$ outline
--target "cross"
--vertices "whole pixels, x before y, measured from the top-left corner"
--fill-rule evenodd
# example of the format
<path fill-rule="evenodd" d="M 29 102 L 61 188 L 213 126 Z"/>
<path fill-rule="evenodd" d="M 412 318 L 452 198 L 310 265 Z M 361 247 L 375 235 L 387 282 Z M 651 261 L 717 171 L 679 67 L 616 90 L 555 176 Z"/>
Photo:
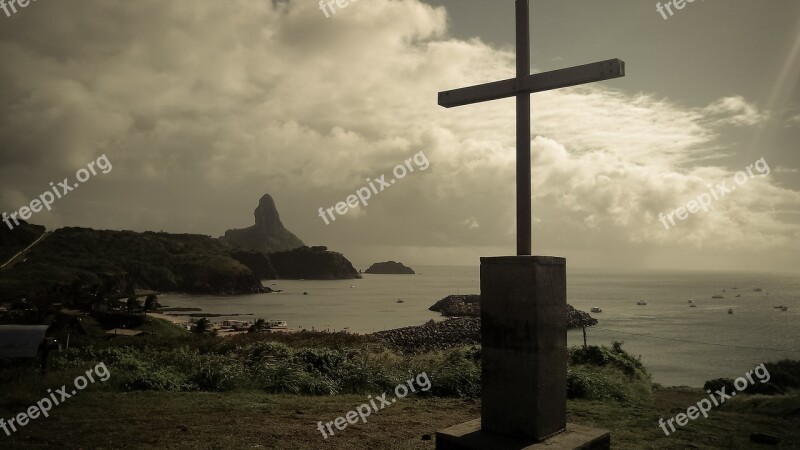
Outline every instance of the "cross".
<path fill-rule="evenodd" d="M 447 91 L 438 92 L 438 105 L 448 108 L 516 96 L 516 118 L 517 136 L 516 140 L 517 248 L 517 255 L 531 255 L 531 169 L 530 94 L 550 90 L 616 78 L 625 76 L 625 63 L 618 59 L 614 59 L 537 74 L 530 74 L 529 0 L 516 0 L 516 78 Z"/>

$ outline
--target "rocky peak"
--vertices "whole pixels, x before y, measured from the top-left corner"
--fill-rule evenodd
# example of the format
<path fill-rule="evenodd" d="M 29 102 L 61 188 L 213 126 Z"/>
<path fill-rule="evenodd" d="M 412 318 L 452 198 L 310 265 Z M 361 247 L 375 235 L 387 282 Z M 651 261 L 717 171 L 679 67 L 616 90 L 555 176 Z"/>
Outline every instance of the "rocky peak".
<path fill-rule="evenodd" d="M 264 231 L 270 231 L 278 229 L 285 229 L 280 219 L 274 200 L 269 194 L 265 194 L 260 200 L 258 205 L 254 212 L 255 220 L 255 228 Z"/>
<path fill-rule="evenodd" d="M 228 230 L 221 239 L 226 242 L 237 247 L 247 250 L 261 251 L 267 253 L 290 250 L 304 246 L 303 242 L 287 229 L 282 224 L 275 202 L 269 194 L 264 194 L 254 212 L 255 224 L 249 228 Z"/>

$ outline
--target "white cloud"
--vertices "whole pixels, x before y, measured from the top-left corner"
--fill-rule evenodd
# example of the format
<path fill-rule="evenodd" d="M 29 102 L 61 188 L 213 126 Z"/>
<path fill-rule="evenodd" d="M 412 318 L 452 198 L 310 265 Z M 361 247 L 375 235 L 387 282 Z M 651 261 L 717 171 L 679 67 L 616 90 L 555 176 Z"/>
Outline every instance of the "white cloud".
<path fill-rule="evenodd" d="M 769 117 L 767 113 L 761 112 L 753 105 L 749 103 L 743 98 L 739 96 L 728 97 L 722 98 L 704 108 L 702 112 L 713 125 L 721 125 L 750 126 L 765 122 Z"/>
<path fill-rule="evenodd" d="M 227 228 L 247 225 L 258 198 L 267 191 L 276 197 L 284 222 L 307 242 L 369 245 L 498 247 L 514 241 L 514 108 L 512 99 L 450 109 L 437 107 L 436 92 L 514 76 L 514 55 L 475 40 L 463 41 L 448 37 L 446 11 L 412 0 L 356 2 L 327 20 L 314 2 L 245 0 L 227 2 L 86 0 L 51 3 L 25 13 L 29 21 L 4 23 L 0 55 L 5 62 L 0 70 L 4 99 L 0 104 L 0 140 L 3 207 L 19 207 L 18 200 L 105 152 L 114 163 L 114 175 L 75 195 L 43 220 L 47 223 L 133 229 L 162 229 L 218 235 Z M 707 214 L 698 215 L 667 233 L 657 222 L 657 213 L 678 207 L 738 169 L 708 165 L 722 153 L 717 137 L 727 125 L 757 125 L 769 117 L 741 96 L 725 97 L 704 108 L 686 108 L 648 94 L 628 95 L 600 84 L 535 94 L 533 112 L 534 236 L 552 247 L 656 253 L 669 246 L 797 249 L 798 226 L 774 211 L 796 208 L 798 193 L 777 186 L 769 177 L 755 181 Z M 372 178 L 423 149 L 431 169 L 414 174 L 349 214 L 347 219 L 326 227 L 316 215 L 319 207 L 336 204 Z"/>

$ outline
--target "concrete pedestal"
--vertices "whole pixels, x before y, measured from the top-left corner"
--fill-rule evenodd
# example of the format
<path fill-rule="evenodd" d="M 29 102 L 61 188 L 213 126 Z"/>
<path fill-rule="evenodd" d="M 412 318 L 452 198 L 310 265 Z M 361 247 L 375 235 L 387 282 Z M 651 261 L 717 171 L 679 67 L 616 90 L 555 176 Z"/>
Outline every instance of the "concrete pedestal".
<path fill-rule="evenodd" d="M 566 262 L 564 258 L 539 256 L 481 258 L 481 280 L 482 404 L 481 419 L 452 427 L 437 433 L 437 449 L 538 449 L 547 438 L 547 449 L 582 449 L 609 448 L 610 437 L 608 432 L 566 423 L 567 328 L 566 297 Z"/>
<path fill-rule="evenodd" d="M 569 423 L 565 431 L 538 442 L 489 433 L 482 430 L 480 418 L 442 430 L 436 433 L 436 450 L 443 450 L 599 450 L 610 450 L 610 432 Z"/>
<path fill-rule="evenodd" d="M 538 441 L 564 430 L 566 426 L 567 323 L 566 312 L 566 262 L 564 258 L 536 256 L 481 258 L 480 284 L 481 290 L 482 398 L 482 429 L 489 432 Z"/>

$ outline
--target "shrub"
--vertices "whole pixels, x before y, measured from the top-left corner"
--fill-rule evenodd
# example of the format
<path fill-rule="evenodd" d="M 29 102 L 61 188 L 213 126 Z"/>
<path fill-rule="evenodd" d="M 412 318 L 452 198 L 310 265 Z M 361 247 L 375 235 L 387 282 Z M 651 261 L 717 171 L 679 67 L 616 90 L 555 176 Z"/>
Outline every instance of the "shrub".
<path fill-rule="evenodd" d="M 266 361 L 278 362 L 282 360 L 288 360 L 293 357 L 294 351 L 285 344 L 277 342 L 264 341 L 260 341 L 239 350 L 244 354 L 245 364 L 249 367 L 254 367 Z"/>
<path fill-rule="evenodd" d="M 764 365 L 769 374 L 769 381 L 762 384 L 757 376 L 751 375 L 756 383 L 753 384 L 748 383 L 748 387 L 742 392 L 749 394 L 774 395 L 783 394 L 790 390 L 800 388 L 800 361 L 782 360 L 775 363 L 765 363 Z M 727 392 L 736 392 L 734 380 L 729 378 L 720 378 L 707 381 L 704 385 L 704 389 L 709 390 L 716 391 L 725 387 Z M 745 378 L 744 373 L 741 377 Z"/>
<path fill-rule="evenodd" d="M 567 373 L 567 397 L 571 399 L 610 400 L 626 401 L 631 397 L 624 386 L 611 380 L 603 374 L 586 368 L 575 368 L 569 367 Z"/>
<path fill-rule="evenodd" d="M 729 378 L 720 378 L 711 380 L 705 382 L 703 389 L 707 391 L 710 390 L 713 392 L 724 389 L 728 393 L 736 391 L 734 384 L 734 380 Z"/>
<path fill-rule="evenodd" d="M 298 366 L 289 364 L 280 364 L 264 363 L 254 369 L 254 377 L 258 385 L 267 392 L 274 393 L 308 394 L 315 395 L 319 395 L 324 394 L 328 395 L 338 393 L 335 384 L 324 376 L 319 374 L 308 373 Z"/>
<path fill-rule="evenodd" d="M 634 377 L 641 380 L 649 380 L 650 377 L 640 359 L 634 357 L 623 350 L 621 342 L 614 342 L 611 348 L 604 346 L 573 347 L 569 349 L 569 363 L 575 365 L 585 364 L 603 367 L 610 366 L 621 370 L 630 377 Z"/>
<path fill-rule="evenodd" d="M 783 390 L 800 388 L 800 361 L 786 360 L 781 360 L 776 363 L 766 363 L 765 366 L 770 375 L 770 382 L 760 385 L 762 386 L 773 385 Z"/>
<path fill-rule="evenodd" d="M 470 398 L 479 397 L 481 393 L 481 367 L 473 360 L 474 354 L 458 349 L 446 352 L 443 360 L 430 371 L 431 385 L 430 394 L 441 396 L 450 396 Z"/>
<path fill-rule="evenodd" d="M 198 389 L 206 391 L 226 391 L 231 390 L 244 380 L 244 369 L 240 362 L 228 357 L 220 355 L 198 355 L 198 363 L 189 377 L 189 381 L 198 387 Z"/>
<path fill-rule="evenodd" d="M 122 385 L 127 391 L 140 390 L 173 391 L 182 391 L 195 390 L 195 386 L 188 381 L 186 375 L 169 367 L 153 367 L 134 371 L 125 375 L 127 379 Z"/>

